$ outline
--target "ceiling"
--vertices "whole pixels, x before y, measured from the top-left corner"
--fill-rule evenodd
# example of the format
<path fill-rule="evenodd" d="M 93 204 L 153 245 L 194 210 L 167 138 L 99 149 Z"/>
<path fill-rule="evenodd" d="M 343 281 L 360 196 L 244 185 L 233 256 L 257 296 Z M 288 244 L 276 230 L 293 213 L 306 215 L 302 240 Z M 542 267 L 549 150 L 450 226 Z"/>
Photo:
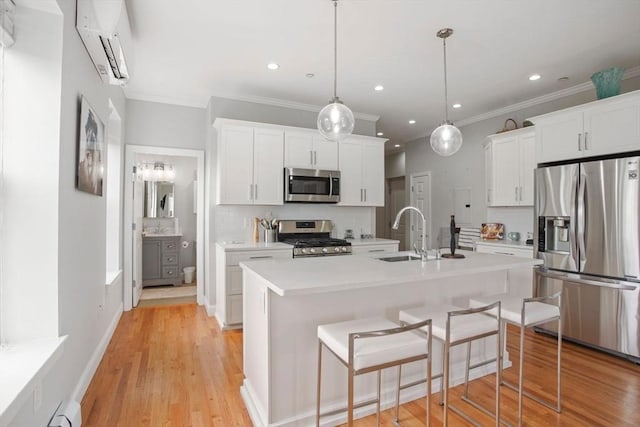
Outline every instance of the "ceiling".
<path fill-rule="evenodd" d="M 593 72 L 613 66 L 632 68 L 640 66 L 640 0 L 634 0 L 385 0 L 339 0 L 338 8 L 338 96 L 356 113 L 379 116 L 378 129 L 394 143 L 405 142 L 428 133 L 444 119 L 444 85 L 442 41 L 435 36 L 438 29 L 451 26 L 455 32 L 447 41 L 449 104 L 462 103 L 461 109 L 449 109 L 450 119 L 455 122 L 587 82 Z M 126 0 L 132 29 L 134 57 L 133 75 L 125 91 L 128 97 L 202 107 L 214 96 L 319 109 L 330 100 L 333 90 L 333 3 L 329 0 L 180 0 Z M 269 71 L 266 66 L 271 60 L 281 65 L 277 71 Z M 542 75 L 538 81 L 527 80 L 533 72 Z M 385 90 L 377 92 L 373 89 L 379 83 Z"/>

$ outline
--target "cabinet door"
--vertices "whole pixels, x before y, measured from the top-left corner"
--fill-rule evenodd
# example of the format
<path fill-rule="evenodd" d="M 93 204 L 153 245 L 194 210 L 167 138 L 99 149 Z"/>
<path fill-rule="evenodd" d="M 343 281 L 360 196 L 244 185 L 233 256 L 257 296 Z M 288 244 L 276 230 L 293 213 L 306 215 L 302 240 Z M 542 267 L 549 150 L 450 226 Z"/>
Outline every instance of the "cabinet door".
<path fill-rule="evenodd" d="M 227 297 L 227 324 L 237 324 L 242 323 L 243 319 L 243 312 L 242 295 L 232 295 Z"/>
<path fill-rule="evenodd" d="M 640 99 L 626 99 L 616 102 L 607 102 L 602 105 L 586 110 L 584 116 L 584 124 L 586 152 L 587 156 L 610 154 L 636 150 L 640 147 Z"/>
<path fill-rule="evenodd" d="M 362 156 L 363 173 L 362 184 L 364 191 L 363 197 L 364 205 L 369 206 L 384 206 L 384 148 L 383 144 L 363 142 Z"/>
<path fill-rule="evenodd" d="M 493 156 L 493 177 L 494 201 L 492 204 L 496 206 L 511 206 L 519 204 L 518 198 L 519 192 L 519 148 L 518 139 L 516 136 L 493 142 L 492 152 Z"/>
<path fill-rule="evenodd" d="M 338 170 L 338 143 L 335 141 L 330 141 L 318 136 L 313 136 L 313 158 L 314 162 L 313 167 L 317 169 L 334 170 Z"/>
<path fill-rule="evenodd" d="M 374 255 L 382 253 L 397 252 L 398 250 L 398 243 L 393 244 L 361 245 L 352 245 L 352 253 L 356 255 L 359 254 L 369 254 Z"/>
<path fill-rule="evenodd" d="M 157 240 L 155 241 L 143 241 L 142 260 L 142 270 L 143 280 L 158 279 L 162 277 L 162 262 L 161 241 Z"/>
<path fill-rule="evenodd" d="M 487 143 L 484 148 L 485 174 L 485 189 L 486 187 L 485 200 L 488 206 L 493 206 L 493 173 L 492 150 L 492 143 Z"/>
<path fill-rule="evenodd" d="M 256 128 L 254 131 L 254 148 L 253 152 L 254 172 L 254 204 L 267 205 L 283 205 L 283 181 L 284 177 L 283 156 L 284 132 L 277 130 Z"/>
<path fill-rule="evenodd" d="M 234 266 L 232 267 L 227 267 L 226 272 L 227 275 L 226 280 L 227 280 L 226 287 L 226 295 L 238 295 L 242 294 L 242 282 L 243 278 L 242 269 L 239 267 Z"/>
<path fill-rule="evenodd" d="M 314 158 L 313 147 L 313 141 L 314 137 L 313 133 L 299 132 L 285 132 L 284 153 L 284 167 L 303 168 L 314 168 L 313 163 Z"/>
<path fill-rule="evenodd" d="M 348 138 L 340 142 L 339 147 L 339 163 L 341 174 L 340 190 L 341 190 L 339 205 L 344 205 L 359 206 L 363 205 L 362 166 L 362 142 Z"/>
<path fill-rule="evenodd" d="M 535 134 L 530 134 L 532 135 L 521 136 L 519 146 L 519 160 L 520 179 L 519 177 L 520 188 L 519 201 L 520 205 L 532 206 L 534 193 L 533 188 L 534 184 L 535 154 Z"/>
<path fill-rule="evenodd" d="M 537 162 L 547 162 L 572 159 L 585 156 L 583 149 L 583 111 L 573 111 L 567 113 L 555 115 L 551 117 L 547 117 L 535 123 L 536 127 L 536 136 L 539 148 Z"/>
<path fill-rule="evenodd" d="M 253 128 L 240 126 L 224 126 L 219 136 L 218 143 L 218 189 L 217 204 L 253 204 Z"/>

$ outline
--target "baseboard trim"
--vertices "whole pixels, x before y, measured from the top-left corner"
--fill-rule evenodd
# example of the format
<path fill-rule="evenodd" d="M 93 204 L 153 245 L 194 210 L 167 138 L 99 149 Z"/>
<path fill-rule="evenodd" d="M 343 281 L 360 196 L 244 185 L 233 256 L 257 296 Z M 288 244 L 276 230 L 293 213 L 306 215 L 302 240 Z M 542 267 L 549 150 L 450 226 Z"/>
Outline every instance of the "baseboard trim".
<path fill-rule="evenodd" d="M 79 380 L 72 393 L 71 399 L 80 403 L 100 363 L 108 345 L 114 333 L 124 309 L 123 303 L 121 302 L 112 319 L 108 327 L 91 357 L 86 367 L 82 373 Z"/>
<path fill-rule="evenodd" d="M 214 317 L 215 315 L 215 305 L 211 305 L 207 300 L 204 304 L 207 314 L 210 317 Z"/>

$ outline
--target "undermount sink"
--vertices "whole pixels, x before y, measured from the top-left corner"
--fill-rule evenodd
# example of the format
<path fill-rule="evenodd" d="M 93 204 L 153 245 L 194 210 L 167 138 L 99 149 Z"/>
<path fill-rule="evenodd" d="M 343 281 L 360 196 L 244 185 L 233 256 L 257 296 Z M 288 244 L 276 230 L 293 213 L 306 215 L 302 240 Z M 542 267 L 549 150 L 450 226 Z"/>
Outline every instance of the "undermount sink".
<path fill-rule="evenodd" d="M 382 257 L 377 259 L 388 262 L 397 262 L 408 261 L 421 260 L 421 257 L 417 256 L 409 255 L 396 255 L 398 256 Z"/>

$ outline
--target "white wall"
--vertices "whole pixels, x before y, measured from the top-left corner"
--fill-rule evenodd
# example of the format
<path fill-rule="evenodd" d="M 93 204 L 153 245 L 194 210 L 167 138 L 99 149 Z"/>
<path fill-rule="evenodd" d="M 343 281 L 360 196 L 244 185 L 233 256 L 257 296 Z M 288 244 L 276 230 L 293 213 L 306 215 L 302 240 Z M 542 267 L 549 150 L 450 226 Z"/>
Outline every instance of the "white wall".
<path fill-rule="evenodd" d="M 440 227 L 447 227 L 453 210 L 453 191 L 457 188 L 472 188 L 471 208 L 472 212 L 472 225 L 479 227 L 482 222 L 503 222 L 507 230 L 520 232 L 523 240 L 526 236 L 526 232 L 533 231 L 533 208 L 487 208 L 485 200 L 485 173 L 483 147 L 486 137 L 502 129 L 506 118 L 514 118 L 519 123 L 530 117 L 593 101 L 596 99 L 595 89 L 588 91 L 553 101 L 533 106 L 522 110 L 461 127 L 464 143 L 460 151 L 451 157 L 441 157 L 434 153 L 429 145 L 428 136 L 409 142 L 406 151 L 406 175 L 424 171 L 432 171 L 432 213 L 433 217 L 431 235 L 437 236 Z M 640 76 L 622 81 L 621 88 L 622 93 L 640 89 Z M 407 201 L 410 193 L 407 187 Z"/>
<path fill-rule="evenodd" d="M 391 154 L 385 156 L 385 179 L 405 176 L 406 172 L 406 152 L 399 152 Z"/>

